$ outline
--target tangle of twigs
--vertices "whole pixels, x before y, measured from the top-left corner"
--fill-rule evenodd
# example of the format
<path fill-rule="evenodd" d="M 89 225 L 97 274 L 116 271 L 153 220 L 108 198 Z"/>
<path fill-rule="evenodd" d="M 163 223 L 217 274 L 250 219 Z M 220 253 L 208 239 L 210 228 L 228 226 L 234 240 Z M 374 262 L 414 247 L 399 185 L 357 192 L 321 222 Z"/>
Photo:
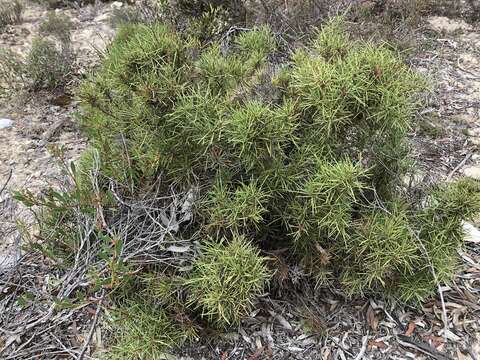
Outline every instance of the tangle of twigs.
<path fill-rule="evenodd" d="M 110 213 L 100 205 L 96 206 L 94 214 L 83 214 L 79 206 L 74 209 L 75 223 L 81 239 L 71 264 L 61 264 L 60 259 L 53 259 L 36 250 L 28 250 L 12 267 L 0 269 L 0 357 L 5 360 L 39 358 L 58 358 L 91 359 L 96 347 L 93 335 L 100 321 L 105 297 L 110 288 L 103 287 L 95 291 L 91 290 L 98 279 L 104 280 L 110 276 L 109 262 L 100 254 L 105 252 L 105 235 L 122 243 L 116 261 L 138 270 L 147 265 L 188 267 L 196 252 L 195 243 L 177 238 L 180 227 L 192 220 L 191 208 L 194 198 L 194 190 L 183 194 L 161 195 L 159 190 L 154 186 L 135 200 L 124 197 L 114 182 L 110 181 L 110 190 L 118 202 L 116 211 Z M 94 192 L 99 192 L 99 172 L 97 166 L 91 173 L 91 180 Z M 99 233 L 98 229 L 99 223 L 103 230 Z M 99 278 L 93 279 L 92 272 Z M 71 181 L 66 187 L 74 185 Z"/>

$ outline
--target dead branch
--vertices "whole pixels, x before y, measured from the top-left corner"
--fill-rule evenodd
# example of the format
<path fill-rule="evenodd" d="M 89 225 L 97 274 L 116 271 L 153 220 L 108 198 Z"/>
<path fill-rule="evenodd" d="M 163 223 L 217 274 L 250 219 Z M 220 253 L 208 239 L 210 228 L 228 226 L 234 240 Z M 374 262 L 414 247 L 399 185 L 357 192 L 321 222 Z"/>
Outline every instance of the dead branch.
<path fill-rule="evenodd" d="M 10 169 L 8 177 L 0 191 L 0 196 L 1 196 L 3 192 L 6 188 L 11 179 L 13 172 L 13 171 L 14 170 Z"/>

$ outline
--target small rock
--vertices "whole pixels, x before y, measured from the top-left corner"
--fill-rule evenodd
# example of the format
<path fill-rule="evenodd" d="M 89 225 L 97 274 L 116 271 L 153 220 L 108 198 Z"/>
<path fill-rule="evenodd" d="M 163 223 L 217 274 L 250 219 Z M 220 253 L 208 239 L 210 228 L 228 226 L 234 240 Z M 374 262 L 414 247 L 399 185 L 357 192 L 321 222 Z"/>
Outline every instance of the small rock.
<path fill-rule="evenodd" d="M 465 235 L 465 241 L 480 244 L 480 230 L 470 223 L 466 222 L 463 223 L 463 228 Z"/>
<path fill-rule="evenodd" d="M 121 9 L 119 8 L 123 7 L 123 3 L 119 1 L 116 1 L 112 3 L 111 6 L 112 9 Z"/>
<path fill-rule="evenodd" d="M 435 16 L 427 19 L 429 25 L 432 30 L 439 32 L 451 33 L 455 32 L 459 30 L 471 30 L 472 26 L 462 20 L 455 20 L 444 17 L 439 16 Z"/>
<path fill-rule="evenodd" d="M 5 254 L 0 254 L 0 269 L 1 271 L 5 271 L 15 266 L 17 261 L 15 254 L 9 253 Z"/>
<path fill-rule="evenodd" d="M 102 22 L 106 22 L 110 20 L 111 16 L 109 13 L 105 13 L 103 14 L 102 14 L 95 18 L 95 21 Z"/>
<path fill-rule="evenodd" d="M 468 177 L 470 177 L 474 179 L 480 180 L 480 166 L 469 166 L 471 167 L 466 167 L 463 171 L 464 175 Z"/>
<path fill-rule="evenodd" d="M 472 137 L 468 140 L 473 144 L 479 146 L 480 146 L 480 137 Z"/>
<path fill-rule="evenodd" d="M 467 134 L 471 137 L 479 137 L 480 135 L 480 128 L 472 128 L 474 129 L 469 129 L 467 130 Z"/>
<path fill-rule="evenodd" d="M 9 119 L 4 118 L 0 118 L 0 129 L 9 128 L 13 125 L 13 121 Z"/>
<path fill-rule="evenodd" d="M 460 61 L 465 64 L 465 63 L 471 66 L 474 66 L 479 65 L 480 62 L 479 59 L 470 53 L 463 53 L 459 55 L 459 57 Z"/>

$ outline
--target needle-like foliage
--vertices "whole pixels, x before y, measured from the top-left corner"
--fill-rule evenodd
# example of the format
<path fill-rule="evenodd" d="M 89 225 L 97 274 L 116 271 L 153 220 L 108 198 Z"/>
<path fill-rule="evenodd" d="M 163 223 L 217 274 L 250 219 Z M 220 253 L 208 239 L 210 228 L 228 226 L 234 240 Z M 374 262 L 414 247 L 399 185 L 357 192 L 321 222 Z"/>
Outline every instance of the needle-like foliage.
<path fill-rule="evenodd" d="M 69 43 L 71 39 L 71 33 L 73 25 L 69 17 L 65 15 L 59 15 L 52 11 L 47 14 L 47 19 L 42 22 L 39 27 L 39 33 L 44 36 L 53 36 L 60 41 L 65 44 Z"/>
<path fill-rule="evenodd" d="M 33 88 L 37 90 L 43 88 L 52 89 L 64 85 L 66 80 L 73 71 L 73 55 L 65 43 L 59 46 L 49 39 L 38 37 L 32 42 L 32 48 L 27 57 L 25 66 L 27 74 L 31 80 Z"/>
<path fill-rule="evenodd" d="M 102 175 L 124 185 L 130 197 L 154 183 L 185 192 L 196 189 L 195 216 L 188 229 L 179 229 L 179 234 L 198 242 L 202 249 L 190 273 L 180 274 L 186 281 L 176 292 L 178 301 L 186 301 L 186 307 L 218 325 L 237 323 L 246 314 L 269 277 L 259 251 L 288 247 L 292 250 L 288 259 L 318 282 L 341 283 L 349 294 L 373 293 L 391 294 L 406 301 L 422 299 L 431 294 L 439 281 L 448 281 L 455 269 L 457 248 L 462 240 L 462 220 L 479 210 L 478 183 L 462 181 L 446 186 L 440 185 L 418 203 L 412 203 L 406 198 L 402 180 L 410 165 L 407 135 L 418 104 L 418 94 L 423 88 L 423 80 L 405 64 L 390 47 L 351 40 L 340 19 L 333 19 L 316 33 L 308 47 L 294 51 L 288 60 L 278 54 L 277 38 L 268 28 L 231 32 L 220 42 L 210 42 L 190 31 L 180 33 L 161 23 L 122 26 L 96 74 L 83 83 L 79 96 L 82 102 L 81 122 L 98 156 Z M 88 152 L 83 159 L 82 171 L 88 173 Z"/>
<path fill-rule="evenodd" d="M 108 359 L 129 360 L 139 360 L 148 359 L 157 360 L 164 359 L 169 349 L 179 346 L 186 341 L 195 339 L 197 335 L 194 329 L 182 325 L 174 322 L 170 316 L 160 308 L 156 308 L 153 304 L 138 301 L 131 301 L 115 310 L 113 322 L 115 329 L 114 337 L 117 341 L 108 354 Z"/>
<path fill-rule="evenodd" d="M 265 263 L 265 259 L 259 256 L 259 250 L 242 237 L 235 237 L 226 244 L 225 240 L 208 242 L 202 248 L 202 253 L 196 261 L 191 276 L 184 282 L 189 292 L 188 304 L 194 308 L 200 309 L 203 316 L 220 326 L 235 324 L 239 323 L 241 319 L 247 315 L 251 309 L 255 296 L 260 295 L 264 289 L 265 283 L 269 276 Z"/>
<path fill-rule="evenodd" d="M 352 216 L 359 194 L 365 185 L 360 181 L 364 171 L 359 165 L 354 164 L 348 160 L 332 164 L 319 162 L 315 172 L 306 181 L 300 189 L 298 194 L 290 204 L 290 227 L 294 230 L 293 234 L 296 239 L 309 238 L 325 239 L 348 238 L 348 230 L 352 223 Z"/>

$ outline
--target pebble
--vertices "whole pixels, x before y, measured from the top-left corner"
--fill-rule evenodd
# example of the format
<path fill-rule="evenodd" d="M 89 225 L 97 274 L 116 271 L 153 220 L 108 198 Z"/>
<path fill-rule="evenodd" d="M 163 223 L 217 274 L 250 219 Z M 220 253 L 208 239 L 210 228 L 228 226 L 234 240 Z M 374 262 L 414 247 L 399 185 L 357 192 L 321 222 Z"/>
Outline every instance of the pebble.
<path fill-rule="evenodd" d="M 111 15 L 109 13 L 106 13 L 102 14 L 95 18 L 95 21 L 104 22 L 108 22 L 106 21 L 110 20 Z"/>
<path fill-rule="evenodd" d="M 468 243 L 469 242 L 480 244 L 480 233 L 479 229 L 470 223 L 466 222 L 464 224 L 463 222 L 463 227 L 465 235 L 465 239 Z"/>
<path fill-rule="evenodd" d="M 13 125 L 13 121 L 9 119 L 5 118 L 0 118 L 0 129 L 9 128 Z"/>
<path fill-rule="evenodd" d="M 123 3 L 119 1 L 116 1 L 112 3 L 111 6 L 112 9 L 120 9 L 123 5 Z"/>
<path fill-rule="evenodd" d="M 15 266 L 15 265 L 17 261 L 17 257 L 13 254 L 10 252 L 6 254 L 0 254 L 0 270 L 3 271 L 7 270 Z"/>
<path fill-rule="evenodd" d="M 464 169 L 463 172 L 465 176 L 470 177 L 474 179 L 480 180 L 480 166 L 469 166 Z"/>
<path fill-rule="evenodd" d="M 462 20 L 455 20 L 444 17 L 439 16 L 435 16 L 427 19 L 428 24 L 432 30 L 439 32 L 452 33 L 460 30 L 463 31 L 467 30 L 467 31 L 472 29 L 472 26 Z"/>

